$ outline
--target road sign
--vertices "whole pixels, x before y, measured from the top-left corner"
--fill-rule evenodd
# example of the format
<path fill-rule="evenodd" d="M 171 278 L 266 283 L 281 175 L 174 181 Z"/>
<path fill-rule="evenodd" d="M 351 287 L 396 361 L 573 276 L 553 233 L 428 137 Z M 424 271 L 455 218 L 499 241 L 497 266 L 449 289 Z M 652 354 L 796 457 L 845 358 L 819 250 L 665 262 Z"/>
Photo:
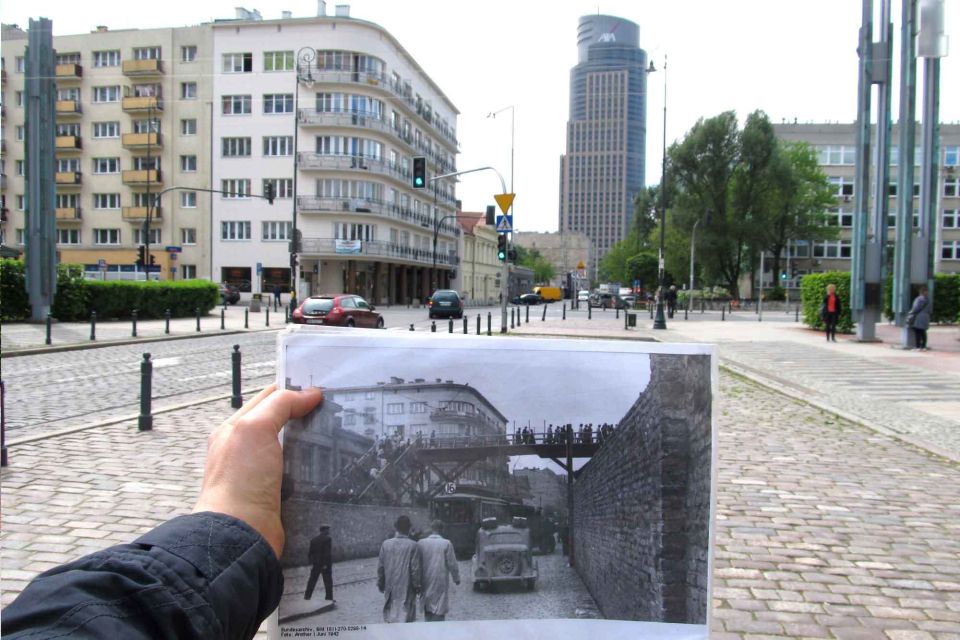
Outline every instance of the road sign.
<path fill-rule="evenodd" d="M 581 262 L 578 262 L 577 269 L 580 270 L 584 270 L 586 267 L 583 261 L 579 261 Z"/>
<path fill-rule="evenodd" d="M 165 246 L 165 251 L 169 253 L 177 253 L 182 252 L 182 247 L 180 246 Z"/>
<path fill-rule="evenodd" d="M 498 215 L 496 218 L 496 231 L 499 233 L 507 233 L 511 232 L 513 228 L 512 219 L 512 215 Z"/>
<path fill-rule="evenodd" d="M 447 494 L 452 494 L 456 493 L 457 488 L 456 484 L 452 482 L 445 483 L 444 492 Z"/>
<path fill-rule="evenodd" d="M 100 258 L 99 260 L 98 258 L 98 269 L 102 270 L 106 270 L 107 268 L 107 263 L 105 259 Z"/>
<path fill-rule="evenodd" d="M 512 204 L 515 197 L 515 193 L 506 193 L 502 194 L 495 194 L 494 197 L 503 214 L 507 214 Z"/>
<path fill-rule="evenodd" d="M 262 273 L 262 264 L 261 262 L 257 262 L 256 265 L 256 274 L 259 275 Z"/>

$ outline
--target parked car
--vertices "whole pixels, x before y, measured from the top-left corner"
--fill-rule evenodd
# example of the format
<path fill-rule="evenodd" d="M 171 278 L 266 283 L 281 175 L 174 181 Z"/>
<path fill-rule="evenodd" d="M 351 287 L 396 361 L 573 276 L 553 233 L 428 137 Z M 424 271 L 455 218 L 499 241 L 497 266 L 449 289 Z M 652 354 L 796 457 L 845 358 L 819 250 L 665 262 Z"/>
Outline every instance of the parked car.
<path fill-rule="evenodd" d="M 515 297 L 512 301 L 513 304 L 531 305 L 538 305 L 543 302 L 543 298 L 536 293 L 528 293 Z"/>
<path fill-rule="evenodd" d="M 464 309 L 463 301 L 458 292 L 453 290 L 438 290 L 433 293 L 428 302 L 428 315 L 430 319 L 445 317 L 450 317 L 459 319 L 463 317 Z"/>
<path fill-rule="evenodd" d="M 614 308 L 619 309 L 624 309 L 628 306 L 624 300 L 619 296 L 606 292 L 599 292 L 591 295 L 589 302 L 589 306 L 596 308 L 603 308 L 610 309 Z"/>
<path fill-rule="evenodd" d="M 221 302 L 224 305 L 237 303 L 240 299 L 240 294 L 239 290 L 235 285 L 227 283 L 221 283 L 218 285 Z"/>
<path fill-rule="evenodd" d="M 538 578 L 538 565 L 532 554 L 530 531 L 524 518 L 515 516 L 511 524 L 498 524 L 496 518 L 486 518 L 477 534 L 476 551 L 472 559 L 473 590 L 489 588 L 504 582 L 521 584 L 529 590 L 534 589 Z"/>
<path fill-rule="evenodd" d="M 589 290 L 579 290 L 577 298 L 579 302 L 588 302 L 590 298 L 590 294 Z"/>
<path fill-rule="evenodd" d="M 384 321 L 381 315 L 375 311 L 375 307 L 360 296 L 351 294 L 332 294 L 328 295 L 309 296 L 292 312 L 292 322 L 300 324 L 307 324 L 355 327 L 384 328 Z"/>

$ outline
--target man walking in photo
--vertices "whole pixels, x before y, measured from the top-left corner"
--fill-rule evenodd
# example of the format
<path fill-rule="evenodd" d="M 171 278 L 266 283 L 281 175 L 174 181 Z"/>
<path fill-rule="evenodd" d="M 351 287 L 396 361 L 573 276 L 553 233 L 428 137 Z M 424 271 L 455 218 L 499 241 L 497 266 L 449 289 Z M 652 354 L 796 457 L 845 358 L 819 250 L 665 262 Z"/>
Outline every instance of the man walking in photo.
<path fill-rule="evenodd" d="M 417 542 L 421 559 L 422 578 L 421 583 L 423 590 L 421 597 L 426 621 L 444 621 L 449 608 L 449 576 L 456 585 L 460 584 L 459 570 L 452 542 L 442 537 L 444 526 L 441 521 L 436 520 L 431 523 L 431 534 Z"/>
<path fill-rule="evenodd" d="M 325 599 L 333 602 L 332 563 L 332 540 L 329 534 L 330 526 L 322 524 L 319 528 L 320 534 L 311 540 L 308 554 L 309 560 L 312 565 L 304 596 L 304 600 L 310 600 L 317 582 L 318 577 L 322 576 L 325 590 Z"/>
<path fill-rule="evenodd" d="M 384 541 L 379 554 L 378 567 L 378 588 L 385 597 L 383 612 L 384 622 L 390 623 L 399 622 L 414 622 L 416 618 L 416 598 L 421 589 L 421 573 L 420 556 L 416 542 L 410 538 L 411 522 L 408 516 L 402 515 L 395 522 L 395 536 Z"/>

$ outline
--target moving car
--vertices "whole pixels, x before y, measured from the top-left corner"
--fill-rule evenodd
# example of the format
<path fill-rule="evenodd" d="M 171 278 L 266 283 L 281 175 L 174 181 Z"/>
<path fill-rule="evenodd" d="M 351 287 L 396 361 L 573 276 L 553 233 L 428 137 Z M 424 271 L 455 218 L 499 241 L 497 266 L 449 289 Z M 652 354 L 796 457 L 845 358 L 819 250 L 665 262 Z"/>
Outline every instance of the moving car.
<path fill-rule="evenodd" d="M 300 324 L 307 324 L 354 327 L 384 328 L 384 321 L 381 315 L 375 311 L 375 307 L 360 296 L 352 294 L 328 294 L 308 297 L 292 312 L 292 322 Z"/>
<path fill-rule="evenodd" d="M 515 304 L 532 305 L 539 305 L 543 300 L 541 296 L 536 293 L 527 293 L 516 297 L 511 301 Z"/>
<path fill-rule="evenodd" d="M 430 319 L 445 317 L 450 317 L 458 319 L 463 317 L 464 309 L 463 302 L 457 291 L 453 290 L 438 290 L 433 293 L 428 302 L 428 315 Z"/>
<path fill-rule="evenodd" d="M 235 285 L 226 283 L 221 283 L 218 285 L 221 302 L 224 305 L 237 303 L 240 299 L 240 294 L 239 290 Z"/>
<path fill-rule="evenodd" d="M 501 582 L 521 584 L 529 590 L 534 590 L 538 576 L 538 565 L 532 554 L 530 534 L 525 517 L 514 517 L 511 524 L 498 524 L 497 518 L 486 518 L 477 534 L 476 551 L 472 560 L 473 588 L 477 590 L 492 588 Z"/>

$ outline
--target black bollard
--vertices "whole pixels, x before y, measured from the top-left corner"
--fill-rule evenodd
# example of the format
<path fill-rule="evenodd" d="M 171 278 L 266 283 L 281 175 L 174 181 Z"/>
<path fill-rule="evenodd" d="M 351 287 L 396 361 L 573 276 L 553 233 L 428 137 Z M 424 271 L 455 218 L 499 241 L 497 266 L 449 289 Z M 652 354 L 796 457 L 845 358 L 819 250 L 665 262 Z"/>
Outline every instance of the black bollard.
<path fill-rule="evenodd" d="M 525 323 L 529 323 L 529 305 L 527 305 L 526 308 L 525 319 Z"/>
<path fill-rule="evenodd" d="M 797 306 L 795 310 L 795 322 L 799 322 L 799 306 Z"/>
<path fill-rule="evenodd" d="M 436 321 L 432 321 L 431 324 L 431 332 L 436 333 Z"/>
<path fill-rule="evenodd" d="M 468 319 L 465 315 L 462 319 L 463 321 L 463 334 L 466 335 L 468 334 Z"/>
<path fill-rule="evenodd" d="M 479 312 L 477 316 L 476 327 L 476 335 L 481 335 L 481 315 Z"/>
<path fill-rule="evenodd" d="M 290 322 L 290 312 L 289 305 L 284 305 L 284 310 L 285 314 L 284 323 L 286 324 Z"/>
<path fill-rule="evenodd" d="M 241 391 L 241 354 L 239 345 L 234 345 L 234 350 L 231 355 L 232 365 L 232 388 L 231 407 L 237 409 L 241 407 L 243 402 Z"/>
<path fill-rule="evenodd" d="M 566 318 L 566 303 L 563 304 L 562 313 L 562 320 L 565 320 Z"/>
<path fill-rule="evenodd" d="M 270 326 L 269 320 L 270 316 L 270 309 L 269 305 L 265 307 L 265 326 L 268 327 Z"/>
<path fill-rule="evenodd" d="M 170 331 L 170 323 L 171 313 L 169 309 L 166 309 L 164 314 L 165 320 L 165 334 L 169 335 Z"/>
<path fill-rule="evenodd" d="M 492 313 L 488 311 L 487 322 L 487 335 L 490 336 L 492 335 Z"/>
<path fill-rule="evenodd" d="M 726 306 L 722 306 L 721 309 L 722 313 L 721 320 L 724 321 L 725 321 L 726 310 Z"/>
<path fill-rule="evenodd" d="M 588 320 L 591 320 L 592 318 L 592 306 L 591 306 L 588 301 Z"/>
<path fill-rule="evenodd" d="M 132 326 L 132 330 L 131 337 L 137 337 L 137 310 L 133 309 L 131 313 Z"/>
<path fill-rule="evenodd" d="M 543 306 L 542 319 L 541 317 L 542 322 L 545 321 L 547 306 L 545 305 Z"/>
<path fill-rule="evenodd" d="M 196 309 L 195 307 L 196 319 L 196 331 L 199 332 L 201 331 L 201 324 L 200 309 L 198 306 Z"/>
<path fill-rule="evenodd" d="M 615 311 L 616 315 L 615 314 L 615 319 L 619 319 L 619 307 L 615 307 Z"/>
<path fill-rule="evenodd" d="M 684 320 L 688 320 L 688 309 L 685 308 L 684 311 Z"/>
<path fill-rule="evenodd" d="M 46 326 L 45 345 L 52 345 L 52 322 L 51 315 L 48 313 L 46 316 Z"/>
<path fill-rule="evenodd" d="M 701 298 L 701 314 L 703 314 L 705 310 L 705 300 L 702 296 Z"/>
<path fill-rule="evenodd" d="M 95 311 L 91 311 L 91 321 L 90 340 L 92 341 L 96 340 L 96 319 L 97 315 Z"/>
<path fill-rule="evenodd" d="M 223 330 L 225 329 L 225 310 L 221 309 L 220 327 L 222 331 Z"/>
<path fill-rule="evenodd" d="M 138 429 L 142 431 L 152 430 L 151 400 L 152 402 L 152 363 L 150 360 L 150 353 L 144 353 L 141 365 L 140 414 L 138 418 Z"/>
<path fill-rule="evenodd" d="M 628 328 L 628 315 L 629 315 L 626 309 L 625 308 L 624 319 L 624 329 L 627 330 Z"/>
<path fill-rule="evenodd" d="M 409 331 L 413 332 L 414 331 L 415 331 L 414 325 L 412 322 L 409 326 Z"/>
<path fill-rule="evenodd" d="M 453 332 L 453 318 L 448 319 L 448 333 L 452 334 Z"/>
<path fill-rule="evenodd" d="M 245 308 L 244 311 L 244 329 L 248 329 L 249 327 L 249 308 Z"/>
<path fill-rule="evenodd" d="M 8 456 L 7 447 L 5 441 L 5 386 L 2 380 L 0 380 L 0 466 L 7 466 L 8 462 Z"/>

